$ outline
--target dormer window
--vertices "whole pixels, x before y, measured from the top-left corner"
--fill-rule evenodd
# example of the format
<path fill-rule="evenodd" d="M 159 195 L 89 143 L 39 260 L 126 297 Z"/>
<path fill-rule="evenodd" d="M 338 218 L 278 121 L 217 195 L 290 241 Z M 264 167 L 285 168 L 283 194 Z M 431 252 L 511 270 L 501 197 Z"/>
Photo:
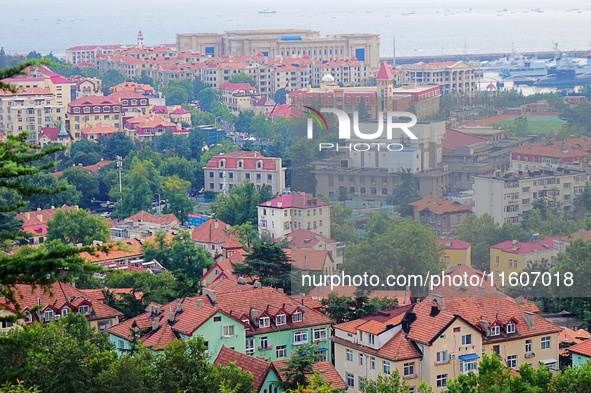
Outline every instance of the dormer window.
<path fill-rule="evenodd" d="M 137 104 L 137 100 L 133 99 L 135 100 L 131 100 L 131 104 L 132 106 L 136 106 Z"/>
<path fill-rule="evenodd" d="M 70 311 L 69 307 L 66 306 L 62 308 L 61 313 L 62 316 L 66 316 L 69 312 Z"/>
<path fill-rule="evenodd" d="M 300 310 L 296 310 L 292 315 L 292 322 L 297 323 L 297 322 L 301 322 L 303 319 L 303 315 Z"/>
<path fill-rule="evenodd" d="M 48 309 L 44 311 L 44 321 L 52 321 L 54 318 L 54 313 L 52 309 Z"/>
<path fill-rule="evenodd" d="M 268 316 L 264 316 L 260 318 L 259 319 L 259 327 L 263 328 L 265 327 L 269 327 L 270 325 L 270 319 Z"/>
<path fill-rule="evenodd" d="M 243 317 L 241 320 L 241 322 L 243 322 L 245 324 L 250 325 L 250 321 L 247 317 Z"/>
<path fill-rule="evenodd" d="M 90 309 L 88 305 L 80 305 L 78 309 L 81 314 L 85 315 L 89 315 L 89 313 Z"/>
<path fill-rule="evenodd" d="M 506 326 L 506 333 L 509 334 L 515 333 L 516 329 L 515 328 L 515 323 L 513 322 L 509 322 Z"/>
<path fill-rule="evenodd" d="M 80 109 L 79 107 L 75 107 L 73 110 L 74 113 L 80 113 Z"/>
<path fill-rule="evenodd" d="M 368 334 L 368 341 L 370 345 L 375 345 L 375 335 L 373 334 Z"/>
<path fill-rule="evenodd" d="M 257 169 L 261 169 L 262 167 L 262 161 L 257 161 L 256 166 Z"/>
<path fill-rule="evenodd" d="M 219 161 L 219 167 L 223 168 L 224 166 L 225 168 L 225 160 L 223 159 Z"/>
<path fill-rule="evenodd" d="M 84 113 L 90 113 L 90 109 L 91 111 L 90 107 L 84 107 L 83 110 Z"/>
<path fill-rule="evenodd" d="M 282 312 L 283 313 L 280 313 L 276 316 L 275 321 L 276 326 L 285 325 L 286 323 L 286 314 Z"/>
<path fill-rule="evenodd" d="M 93 106 L 93 113 L 100 113 L 100 108 L 99 106 L 95 106 L 94 108 Z"/>
<path fill-rule="evenodd" d="M 490 328 L 490 336 L 496 336 L 500 335 L 500 329 L 499 325 L 495 325 Z"/>
<path fill-rule="evenodd" d="M 243 160 L 239 160 L 237 164 L 238 164 L 238 168 L 243 168 L 243 164 L 244 164 Z"/>
<path fill-rule="evenodd" d="M 30 312 L 26 312 L 25 317 L 25 322 L 28 323 L 32 323 L 33 321 L 32 314 Z"/>

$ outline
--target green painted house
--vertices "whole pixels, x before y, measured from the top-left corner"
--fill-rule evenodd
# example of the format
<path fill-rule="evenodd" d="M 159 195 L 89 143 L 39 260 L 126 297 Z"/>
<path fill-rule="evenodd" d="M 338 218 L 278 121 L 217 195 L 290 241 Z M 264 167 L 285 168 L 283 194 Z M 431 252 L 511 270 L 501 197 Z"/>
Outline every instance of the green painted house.
<path fill-rule="evenodd" d="M 254 390 L 259 393 L 283 393 L 284 389 L 280 385 L 280 373 L 276 368 L 274 364 L 270 362 L 252 357 L 223 346 L 214 362 L 214 365 L 226 366 L 235 361 L 236 366 L 253 375 L 253 380 Z"/>
<path fill-rule="evenodd" d="M 580 366 L 586 364 L 591 358 L 591 339 L 589 339 L 579 343 L 568 348 L 572 358 L 572 367 Z"/>
<path fill-rule="evenodd" d="M 245 286 L 235 291 L 220 293 L 205 288 L 201 296 L 178 299 L 164 306 L 151 306 L 146 313 L 108 329 L 110 339 L 120 353 L 129 349 L 135 335 L 143 344 L 156 350 L 160 350 L 173 339 L 186 339 L 195 335 L 201 335 L 205 339 L 212 363 L 223 346 L 244 354 L 270 361 L 280 360 L 290 358 L 295 348 L 299 345 L 307 343 L 315 343 L 322 360 L 331 360 L 330 331 L 331 321 L 328 317 L 273 288 L 256 288 Z"/>

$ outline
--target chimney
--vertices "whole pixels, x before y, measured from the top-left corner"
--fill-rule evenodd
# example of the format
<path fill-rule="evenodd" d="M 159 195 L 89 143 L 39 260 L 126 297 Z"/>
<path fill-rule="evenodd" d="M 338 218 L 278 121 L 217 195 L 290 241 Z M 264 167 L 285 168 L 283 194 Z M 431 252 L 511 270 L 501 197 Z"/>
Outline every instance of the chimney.
<path fill-rule="evenodd" d="M 31 219 L 30 218 L 30 212 L 25 212 L 24 214 L 27 220 Z"/>
<path fill-rule="evenodd" d="M 42 222 L 43 222 L 43 215 L 41 214 L 37 214 L 36 216 L 39 221 Z"/>
<path fill-rule="evenodd" d="M 168 315 L 168 319 L 169 323 L 174 323 L 175 319 L 175 312 L 172 311 L 172 306 L 170 306 L 169 309 Z"/>
<path fill-rule="evenodd" d="M 525 321 L 530 328 L 533 329 L 535 324 L 534 321 L 534 315 L 533 313 L 529 311 L 525 311 L 523 316 Z"/>
<path fill-rule="evenodd" d="M 253 322 L 254 322 L 255 326 L 258 326 L 259 312 L 257 309 L 251 308 L 250 311 L 250 317 Z"/>
<path fill-rule="evenodd" d="M 304 258 L 303 266 L 306 267 L 308 266 L 308 262 L 307 257 L 306 255 Z"/>
<path fill-rule="evenodd" d="M 201 299 L 197 299 L 196 302 L 196 310 L 200 310 L 203 306 L 203 300 Z"/>
<path fill-rule="evenodd" d="M 152 330 L 157 330 L 159 326 L 160 319 L 157 317 L 153 319 L 152 324 Z"/>
<path fill-rule="evenodd" d="M 178 302 L 176 304 L 176 312 L 182 312 L 182 303 Z"/>
<path fill-rule="evenodd" d="M 277 291 L 281 293 L 284 293 L 284 289 L 282 288 L 277 288 Z"/>
<path fill-rule="evenodd" d="M 204 267 L 203 270 L 203 274 L 201 275 L 205 275 L 207 272 L 208 270 L 209 269 Z"/>
<path fill-rule="evenodd" d="M 484 328 L 486 336 L 490 335 L 490 330 L 489 328 L 490 324 L 489 322 L 482 319 L 479 322 L 482 327 Z"/>
<path fill-rule="evenodd" d="M 254 282 L 253 287 L 256 288 L 261 288 L 261 284 L 258 280 Z"/>
<path fill-rule="evenodd" d="M 215 305 L 217 303 L 216 298 L 216 294 L 214 290 L 208 288 L 204 288 L 202 292 L 203 294 L 207 296 L 212 304 L 213 305 Z"/>
<path fill-rule="evenodd" d="M 238 277 L 237 282 L 240 285 L 245 285 L 245 281 L 244 277 Z"/>
<path fill-rule="evenodd" d="M 320 378 L 323 380 L 321 381 L 326 381 L 326 371 L 324 370 L 320 370 L 319 372 Z"/>
<path fill-rule="evenodd" d="M 214 222 L 214 228 L 216 228 L 217 230 L 218 226 L 218 221 L 217 218 Z"/>
<path fill-rule="evenodd" d="M 432 300 L 436 302 L 441 310 L 442 309 L 444 308 L 444 300 L 443 296 L 436 294 L 431 294 L 431 296 Z"/>

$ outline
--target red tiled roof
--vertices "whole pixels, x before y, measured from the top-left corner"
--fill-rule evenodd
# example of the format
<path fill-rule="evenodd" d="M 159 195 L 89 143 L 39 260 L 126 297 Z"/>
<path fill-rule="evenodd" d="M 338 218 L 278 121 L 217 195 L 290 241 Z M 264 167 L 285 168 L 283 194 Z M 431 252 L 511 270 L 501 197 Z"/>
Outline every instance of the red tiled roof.
<path fill-rule="evenodd" d="M 42 226 L 46 226 L 48 221 L 52 220 L 57 210 L 76 210 L 79 208 L 76 206 L 70 207 L 65 205 L 57 208 L 45 209 L 20 213 L 15 216 L 15 220 L 23 220 L 23 227 Z"/>
<path fill-rule="evenodd" d="M 88 96 L 86 97 L 82 97 L 77 99 L 73 101 L 68 104 L 69 107 L 79 106 L 100 105 L 118 105 L 119 103 L 118 101 L 108 97 L 100 96 Z"/>
<path fill-rule="evenodd" d="M 107 125 L 103 125 L 102 122 L 99 122 L 95 124 L 81 129 L 80 132 L 83 134 L 109 134 L 113 133 L 118 132 L 119 129 L 116 127 Z"/>
<path fill-rule="evenodd" d="M 171 112 L 171 114 L 187 114 L 191 112 L 183 108 L 178 108 Z"/>
<path fill-rule="evenodd" d="M 141 211 L 127 218 L 126 220 L 137 222 L 142 222 L 153 223 L 161 225 L 180 225 L 181 223 L 175 215 L 171 213 L 169 214 L 165 214 L 157 216 L 145 211 Z"/>
<path fill-rule="evenodd" d="M 461 264 L 450 271 L 445 273 L 446 277 L 442 284 L 433 288 L 430 293 L 438 295 L 446 298 L 451 297 L 463 297 L 470 296 L 474 297 L 479 296 L 483 297 L 498 296 L 504 296 L 501 292 L 497 291 L 490 279 L 490 275 L 482 272 L 465 264 Z M 478 284 L 473 286 L 469 282 L 463 286 L 453 285 L 453 281 L 455 276 L 468 277 L 478 277 Z M 451 278 L 447 282 L 447 276 Z"/>
<path fill-rule="evenodd" d="M 229 240 L 230 234 L 229 230 L 231 227 L 223 221 L 215 219 L 211 219 L 195 228 L 192 234 L 192 238 L 195 242 L 199 243 L 210 244 L 225 244 Z"/>
<path fill-rule="evenodd" d="M 490 248 L 501 250 L 503 252 L 515 254 L 526 254 L 533 253 L 539 251 L 553 250 L 553 244 L 554 238 L 550 237 L 547 237 L 541 240 L 537 240 L 526 242 L 517 242 L 516 241 L 514 245 L 512 240 L 508 240 L 491 246 Z"/>
<path fill-rule="evenodd" d="M 243 249 L 243 245 L 239 241 L 234 233 L 230 233 L 228 240 L 223 244 L 223 248 L 227 250 L 236 250 Z"/>
<path fill-rule="evenodd" d="M 455 130 L 447 128 L 444 135 L 443 142 L 443 147 L 450 149 L 455 149 L 459 147 L 464 147 L 473 145 L 481 143 L 485 143 L 488 141 L 486 139 L 475 136 L 468 134 Z"/>
<path fill-rule="evenodd" d="M 95 251 L 95 255 L 92 255 L 87 252 L 79 253 L 80 257 L 94 263 L 99 263 L 123 258 L 140 257 L 143 255 L 143 244 L 137 239 L 129 239 L 122 242 L 124 248 L 120 248 L 117 243 L 111 244 L 112 248 L 107 252 L 99 251 Z M 125 250 L 128 246 L 132 250 L 130 251 Z"/>
<path fill-rule="evenodd" d="M 298 229 L 292 232 L 291 232 L 284 237 L 275 239 L 275 242 L 279 242 L 285 239 L 288 241 L 290 248 L 297 249 L 310 249 L 316 246 L 319 242 L 323 242 L 326 244 L 333 244 L 338 242 L 325 236 L 317 234 L 308 230 L 304 229 Z"/>
<path fill-rule="evenodd" d="M 313 364 L 313 373 L 317 373 L 323 376 L 325 382 L 328 382 L 333 389 L 344 390 L 348 389 L 346 384 L 333 365 L 328 361 L 321 361 Z M 279 378 L 283 381 L 285 381 L 286 371 L 284 371 L 287 366 L 286 361 L 272 361 L 273 364 L 278 373 Z"/>
<path fill-rule="evenodd" d="M 39 137 L 42 137 L 43 135 L 47 136 L 48 139 L 52 141 L 57 141 L 58 139 L 58 135 L 60 131 L 60 127 L 43 127 L 41 131 Z"/>
<path fill-rule="evenodd" d="M 132 288 L 104 288 L 110 293 L 114 294 L 115 298 L 120 299 L 122 294 L 134 294 L 135 298 L 139 300 L 143 297 L 144 293 L 140 291 L 136 291 Z M 87 296 L 97 300 L 102 301 L 106 300 L 104 293 L 104 289 L 81 289 L 81 291 L 87 295 Z"/>
<path fill-rule="evenodd" d="M 30 309 L 40 305 L 42 310 L 49 306 L 57 315 L 65 305 L 71 309 L 75 309 L 82 304 L 86 304 L 90 306 L 92 310 L 86 319 L 95 320 L 116 317 L 121 317 L 122 313 L 102 303 L 101 301 L 90 296 L 70 285 L 65 283 L 56 282 L 51 285 L 48 292 L 39 286 L 33 287 L 31 285 L 19 284 L 16 285 L 16 300 L 20 306 L 21 310 Z M 13 305 L 4 298 L 0 298 L 0 304 L 12 309 Z"/>
<path fill-rule="evenodd" d="M 213 365 L 228 366 L 231 362 L 235 362 L 237 367 L 239 367 L 243 370 L 252 374 L 253 378 L 254 391 L 259 393 L 270 371 L 275 372 L 275 369 L 272 363 L 258 358 L 240 353 L 225 346 L 222 347 Z"/>
<path fill-rule="evenodd" d="M 589 230 L 581 229 L 571 234 L 565 236 L 561 236 L 554 238 L 557 240 L 568 242 L 579 238 L 585 241 L 591 239 L 591 230 Z"/>
<path fill-rule="evenodd" d="M 582 355 L 587 357 L 591 357 L 591 340 L 587 340 L 577 344 L 576 344 L 568 348 L 569 353 L 574 353 Z"/>
<path fill-rule="evenodd" d="M 298 209 L 313 208 L 327 206 L 329 206 L 329 204 L 321 200 L 314 198 L 311 194 L 305 193 L 293 193 L 291 194 L 285 194 L 275 198 L 269 201 L 259 204 L 260 207 L 285 208 L 300 208 Z M 281 207 L 279 207 L 279 203 L 281 203 Z"/>
<path fill-rule="evenodd" d="M 471 243 L 457 239 L 453 239 L 439 238 L 440 239 L 436 239 L 437 243 L 443 245 L 445 249 L 458 250 L 466 250 L 471 247 Z"/>
<path fill-rule="evenodd" d="M 225 91 L 234 92 L 238 90 L 250 91 L 254 91 L 256 90 L 253 86 L 248 83 L 241 83 L 225 82 L 221 84 L 220 89 Z"/>
<path fill-rule="evenodd" d="M 511 159 L 517 160 L 517 156 L 520 156 L 520 160 L 526 157 L 544 157 L 559 158 L 563 162 L 570 162 L 577 159 L 581 159 L 590 156 L 588 152 L 569 145 L 563 145 L 559 142 L 554 142 L 553 144 L 549 144 L 540 142 L 536 142 L 536 143 L 525 145 L 516 149 L 511 152 Z M 535 161 L 532 159 L 527 159 L 530 161 Z"/>
<path fill-rule="evenodd" d="M 326 263 L 332 264 L 332 258 L 329 251 L 323 250 L 301 249 L 291 249 L 291 255 L 292 265 L 301 270 L 308 271 L 318 271 L 323 272 Z"/>
<path fill-rule="evenodd" d="M 429 299 L 427 299 L 414 306 L 412 312 L 416 315 L 416 319 L 411 325 L 407 337 L 416 342 L 428 345 L 441 334 L 441 332 L 451 324 L 457 317 L 446 310 L 441 310 L 435 315 L 431 315 L 431 306 L 436 303 Z"/>
<path fill-rule="evenodd" d="M 414 210 L 421 212 L 425 210 L 428 210 L 437 215 L 449 214 L 456 213 L 471 213 L 473 205 L 472 204 L 466 205 L 449 199 L 445 199 L 440 197 L 434 196 L 427 196 L 420 200 L 410 203 Z"/>
<path fill-rule="evenodd" d="M 234 152 L 224 153 L 213 156 L 206 164 L 205 168 L 218 168 L 221 160 L 225 160 L 224 168 L 238 169 L 238 163 L 242 161 L 242 169 L 248 170 L 256 169 L 257 162 L 262 162 L 262 170 L 277 170 L 278 159 L 274 157 L 264 157 L 260 152 L 240 151 L 236 151 Z"/>
<path fill-rule="evenodd" d="M 222 273 L 212 282 L 206 288 L 213 290 L 218 294 L 229 293 L 249 290 L 253 289 L 253 286 L 249 284 L 239 284 L 236 279 L 228 278 Z"/>
<path fill-rule="evenodd" d="M 394 79 L 393 73 L 391 68 L 386 61 L 383 61 L 377 74 L 376 77 L 377 80 L 390 80 Z"/>

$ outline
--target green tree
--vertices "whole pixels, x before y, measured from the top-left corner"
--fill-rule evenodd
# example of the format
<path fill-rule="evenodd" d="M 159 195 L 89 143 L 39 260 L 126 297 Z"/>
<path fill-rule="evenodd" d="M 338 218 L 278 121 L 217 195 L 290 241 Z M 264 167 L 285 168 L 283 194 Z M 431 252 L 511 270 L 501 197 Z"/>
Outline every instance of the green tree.
<path fill-rule="evenodd" d="M 398 301 L 394 298 L 388 298 L 368 297 L 364 292 L 359 292 L 354 297 L 344 296 L 340 296 L 335 293 L 330 293 L 329 296 L 321 300 L 323 308 L 322 312 L 331 318 L 336 324 L 357 319 L 377 312 L 383 310 L 390 310 L 398 307 Z"/>
<path fill-rule="evenodd" d="M 365 121 L 369 119 L 369 114 L 367 110 L 367 107 L 364 100 L 361 100 L 357 108 L 359 119 L 361 121 Z"/>
<path fill-rule="evenodd" d="M 197 98 L 199 101 L 200 109 L 207 112 L 211 112 L 214 107 L 214 104 L 217 100 L 217 96 L 213 89 L 209 87 L 207 87 L 199 91 Z"/>
<path fill-rule="evenodd" d="M 236 366 L 236 362 L 232 362 L 227 366 L 223 366 L 217 365 L 212 367 L 206 378 L 206 382 L 208 387 L 208 392 L 215 393 L 222 393 L 222 385 L 228 388 L 230 388 L 233 393 L 252 393 L 254 389 L 253 376 L 251 373 L 245 372 L 240 368 Z"/>
<path fill-rule="evenodd" d="M 527 117 L 522 116 L 518 116 L 520 117 L 515 118 L 511 127 L 512 130 L 515 136 L 519 136 L 523 137 L 529 135 L 528 121 Z"/>
<path fill-rule="evenodd" d="M 249 221 L 245 222 L 245 223 L 233 226 L 230 228 L 230 232 L 235 234 L 237 238 L 245 248 L 245 249 L 249 249 L 255 242 L 259 240 L 259 235 L 257 227 Z"/>
<path fill-rule="evenodd" d="M 498 226 L 494 221 L 493 217 L 487 214 L 484 214 L 479 217 L 475 215 L 470 215 L 464 219 L 457 231 L 458 238 L 471 243 L 472 247 L 472 265 L 476 268 L 484 271 L 490 269 L 490 257 L 489 249 L 491 245 L 498 243 L 497 230 L 498 232 Z"/>
<path fill-rule="evenodd" d="M 340 188 L 339 186 L 338 196 L 338 200 L 342 202 L 347 201 L 349 198 L 348 191 L 346 187 L 342 186 Z"/>
<path fill-rule="evenodd" d="M 105 97 L 111 93 L 110 88 L 114 86 L 124 82 L 125 78 L 119 71 L 115 70 L 109 70 L 102 75 L 102 90 Z"/>
<path fill-rule="evenodd" d="M 235 83 L 248 83 L 253 87 L 257 87 L 256 81 L 253 77 L 246 74 L 242 72 L 235 74 L 230 78 L 230 82 Z"/>
<path fill-rule="evenodd" d="M 83 168 L 71 167 L 64 170 L 61 176 L 81 194 L 81 197 L 79 202 L 79 206 L 86 208 L 90 207 L 92 204 L 92 200 L 99 196 L 99 180 L 96 175 Z"/>
<path fill-rule="evenodd" d="M 307 387 L 307 376 L 313 374 L 313 365 L 320 360 L 315 350 L 317 349 L 317 345 L 313 344 L 302 344 L 294 350 L 290 359 L 286 361 L 284 368 L 279 371 L 283 373 L 283 380 L 282 385 L 284 389 L 295 389 L 299 386 Z"/>
<path fill-rule="evenodd" d="M 164 213 L 172 213 L 182 222 L 187 221 L 188 214 L 193 212 L 194 206 L 194 200 L 187 196 L 192 185 L 189 181 L 181 179 L 179 176 L 175 175 L 174 176 L 167 178 L 164 184 L 163 192 L 164 198 L 168 201 L 164 209 Z"/>
<path fill-rule="evenodd" d="M 45 209 L 51 208 L 52 206 L 75 205 L 79 203 L 82 194 L 74 187 L 68 184 L 66 179 L 57 178 L 52 174 L 45 172 L 39 172 L 22 178 L 22 184 L 28 187 L 46 190 L 59 190 L 59 192 L 53 193 L 39 193 L 31 195 L 27 197 L 29 209 L 33 210 L 38 208 Z"/>
<path fill-rule="evenodd" d="M 375 381 L 365 379 L 359 390 L 363 393 L 408 393 L 410 388 L 409 384 L 401 378 L 399 373 L 396 369 L 389 375 L 379 374 Z"/>
<path fill-rule="evenodd" d="M 50 241 L 55 240 L 59 240 L 66 243 L 77 244 L 79 243 L 86 246 L 91 245 L 94 240 L 106 242 L 110 239 L 110 228 L 108 223 L 100 217 L 90 215 L 86 210 L 80 209 L 75 210 L 57 210 L 52 219 L 48 221 L 47 239 Z"/>
<path fill-rule="evenodd" d="M 287 99 L 287 91 L 284 89 L 286 88 L 280 88 L 275 92 L 273 97 L 276 104 L 278 105 L 282 105 L 286 103 Z"/>
<path fill-rule="evenodd" d="M 272 241 L 264 239 L 259 242 L 254 243 L 249 253 L 245 259 L 244 263 L 238 264 L 233 264 L 235 273 L 243 275 L 252 279 L 258 279 L 263 286 L 267 286 L 284 289 L 286 293 L 291 293 L 291 285 L 293 276 L 292 271 L 293 267 L 289 258 L 281 247 Z"/>
<path fill-rule="evenodd" d="M 124 218 L 143 210 L 148 212 L 152 206 L 152 201 L 158 187 L 160 187 L 160 177 L 154 165 L 151 161 L 144 161 L 134 158 L 131 163 L 131 170 L 123 176 L 123 183 L 122 193 L 120 193 L 118 185 L 113 188 L 110 193 L 112 200 L 121 200 L 117 203 L 113 216 Z"/>
<path fill-rule="evenodd" d="M 113 160 L 120 156 L 124 158 L 134 149 L 134 144 L 130 137 L 123 132 L 118 132 L 109 137 L 103 137 L 99 138 L 99 145 L 102 146 L 105 153 L 105 159 Z"/>
<path fill-rule="evenodd" d="M 398 205 L 398 211 L 401 216 L 412 217 L 413 213 L 413 209 L 409 204 L 419 199 L 417 181 L 410 168 L 403 168 L 398 171 L 399 184 L 394 191 L 394 194 L 390 201 L 388 201 Z"/>
<path fill-rule="evenodd" d="M 359 237 L 355 232 L 355 225 L 353 221 L 349 220 L 352 214 L 352 209 L 343 205 L 337 204 L 331 204 L 331 236 L 334 240 L 348 244 L 354 244 L 359 241 Z"/>
<path fill-rule="evenodd" d="M 252 182 L 246 181 L 239 185 L 232 188 L 228 194 L 219 195 L 217 199 L 210 205 L 215 217 L 231 225 L 237 225 L 249 222 L 258 222 L 258 205 L 266 201 L 270 200 L 273 196 L 270 185 L 263 185 L 258 191 Z"/>
<path fill-rule="evenodd" d="M 142 84 L 146 84 L 152 86 L 154 85 L 154 82 L 152 78 L 148 76 L 147 72 L 144 69 L 141 73 L 141 75 L 139 78 L 135 78 L 135 82 Z"/>

